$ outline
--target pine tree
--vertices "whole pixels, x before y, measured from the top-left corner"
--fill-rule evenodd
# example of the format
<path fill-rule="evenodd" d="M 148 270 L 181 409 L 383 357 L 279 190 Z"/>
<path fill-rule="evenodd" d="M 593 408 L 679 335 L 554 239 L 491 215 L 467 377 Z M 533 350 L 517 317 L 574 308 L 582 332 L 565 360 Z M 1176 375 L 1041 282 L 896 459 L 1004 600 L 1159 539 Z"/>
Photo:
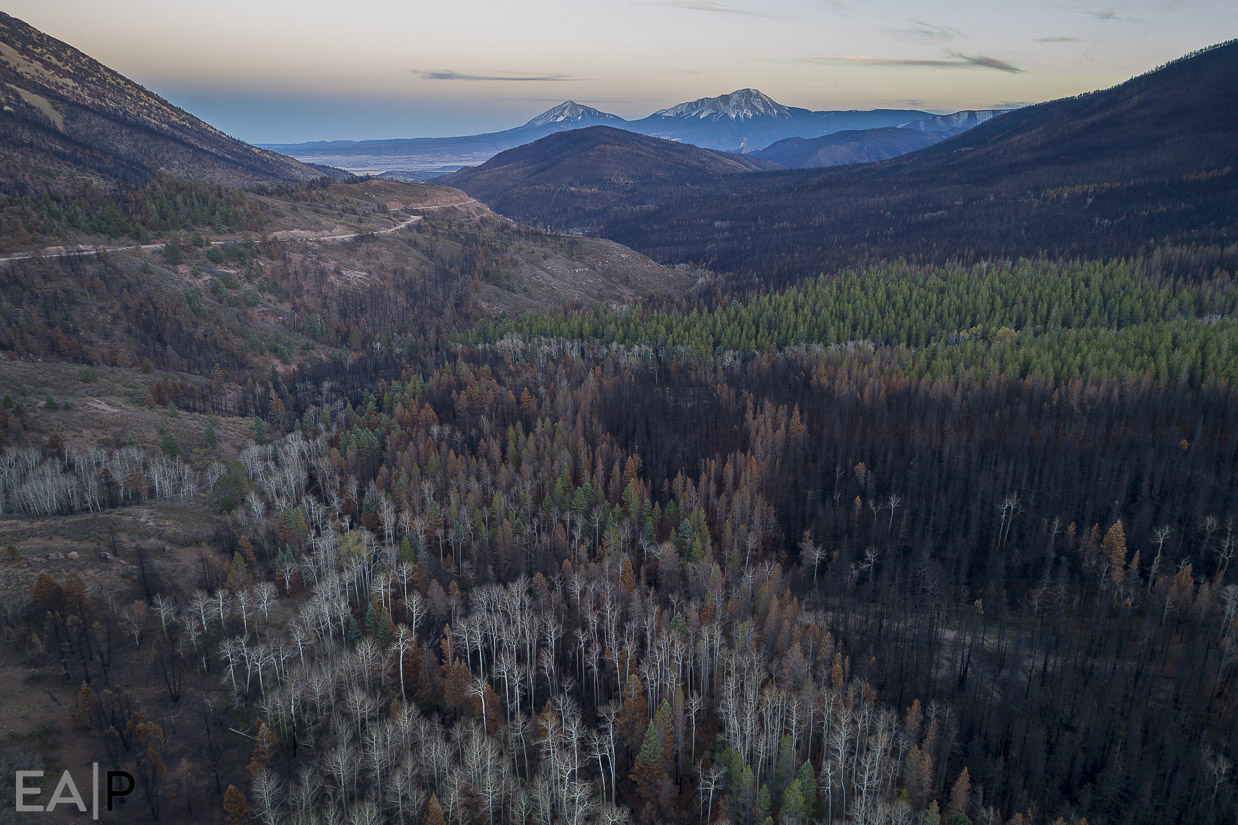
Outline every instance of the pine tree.
<path fill-rule="evenodd" d="M 804 814 L 803 821 L 807 822 L 812 820 L 815 816 L 816 798 L 816 774 L 810 760 L 805 760 L 797 775 L 797 781 L 799 782 L 804 803 Z"/>
<path fill-rule="evenodd" d="M 445 816 L 436 794 L 432 793 L 427 806 L 427 813 L 425 825 L 447 825 Z"/>
<path fill-rule="evenodd" d="M 648 708 L 643 686 L 638 676 L 634 674 L 630 674 L 625 685 L 621 709 L 617 721 L 617 725 L 624 741 L 628 743 L 629 747 L 634 746 L 641 731 L 649 719 Z"/>
<path fill-rule="evenodd" d="M 797 776 L 788 786 L 783 796 L 779 820 L 782 825 L 800 825 L 809 821 L 810 817 L 805 800 L 805 793 L 801 786 L 801 781 Z"/>
<path fill-rule="evenodd" d="M 971 784 L 968 770 L 966 766 L 959 775 L 951 790 L 946 813 L 948 825 L 957 825 L 956 820 L 960 823 L 970 823 L 967 814 L 971 800 Z"/>
<path fill-rule="evenodd" d="M 83 681 L 78 690 L 72 694 L 70 702 L 73 716 L 80 726 L 88 730 L 92 727 L 94 719 L 94 713 L 97 703 L 94 692 L 87 683 Z"/>
<path fill-rule="evenodd" d="M 250 817 L 248 804 L 242 792 L 233 785 L 229 785 L 224 795 L 223 804 L 226 825 L 249 825 Z"/>
<path fill-rule="evenodd" d="M 1126 570 L 1126 539 L 1122 522 L 1119 518 L 1107 531 L 1101 545 L 1101 551 L 1109 565 L 1109 575 L 1111 580 L 1115 585 L 1120 587 L 1124 579 Z"/>
<path fill-rule="evenodd" d="M 259 728 L 255 738 L 255 743 L 251 761 L 247 767 L 251 775 L 255 777 L 268 768 L 275 754 L 278 743 L 277 738 L 263 720 L 259 719 Z"/>
<path fill-rule="evenodd" d="M 758 791 L 755 806 L 755 819 L 760 822 L 764 822 L 771 817 L 772 807 L 772 797 L 768 786 L 763 783 Z"/>

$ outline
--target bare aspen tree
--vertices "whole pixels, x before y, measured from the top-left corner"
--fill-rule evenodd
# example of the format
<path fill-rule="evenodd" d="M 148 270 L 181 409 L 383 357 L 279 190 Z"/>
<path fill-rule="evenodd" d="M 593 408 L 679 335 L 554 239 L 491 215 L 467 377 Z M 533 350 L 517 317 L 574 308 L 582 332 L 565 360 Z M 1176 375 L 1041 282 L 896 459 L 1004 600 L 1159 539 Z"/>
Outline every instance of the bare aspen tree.
<path fill-rule="evenodd" d="M 901 496 L 894 494 L 890 494 L 887 499 L 886 506 L 890 513 L 888 525 L 888 531 L 892 532 L 892 525 L 895 513 L 898 508 L 902 506 L 903 501 Z"/>
<path fill-rule="evenodd" d="M 1222 587 L 1220 595 L 1223 608 L 1220 636 L 1224 637 L 1228 632 L 1231 625 L 1238 616 L 1238 585 L 1229 584 Z"/>
<path fill-rule="evenodd" d="M 152 604 L 158 614 L 164 636 L 168 636 L 168 626 L 177 620 L 177 610 L 175 604 L 169 599 L 165 597 L 161 593 L 155 595 Z"/>
<path fill-rule="evenodd" d="M 244 633 L 248 635 L 249 631 L 248 624 L 248 618 L 249 612 L 254 600 L 253 593 L 249 588 L 245 588 L 236 592 L 234 601 L 242 619 Z"/>
<path fill-rule="evenodd" d="M 141 600 L 135 600 L 124 611 L 122 615 L 127 629 L 132 639 L 135 648 L 140 646 L 144 630 L 146 618 L 146 603 Z"/>
<path fill-rule="evenodd" d="M 339 740 L 327 750 L 323 761 L 323 765 L 329 776 L 334 778 L 338 792 L 337 799 L 344 802 L 353 797 L 355 788 L 359 763 L 356 751 L 348 739 Z"/>
<path fill-rule="evenodd" d="M 1157 553 L 1150 567 L 1148 582 L 1148 590 L 1150 591 L 1156 578 L 1161 563 L 1163 551 L 1163 546 L 1172 529 L 1169 525 L 1164 525 L 1157 528 L 1153 531 L 1153 537 L 1157 544 Z"/>
<path fill-rule="evenodd" d="M 801 553 L 801 563 L 811 568 L 813 573 L 813 587 L 816 588 L 819 567 L 826 555 L 824 548 L 814 542 L 811 531 L 805 530 L 799 546 Z"/>
<path fill-rule="evenodd" d="M 251 798 L 254 803 L 252 811 L 264 825 L 275 825 L 282 821 L 280 810 L 283 793 L 282 784 L 278 776 L 271 771 L 264 768 L 254 777 L 252 787 L 253 791 Z"/>
<path fill-rule="evenodd" d="M 196 616 L 186 613 L 181 619 L 185 641 L 189 643 L 194 652 L 195 657 L 199 657 L 199 667 L 204 673 L 208 668 L 205 646 L 199 647 L 200 642 L 205 634 Z"/>
<path fill-rule="evenodd" d="M 393 645 L 396 655 L 396 667 L 399 673 L 401 702 L 407 703 L 407 695 L 405 683 L 405 665 L 407 655 L 413 650 L 415 643 L 415 636 L 408 626 L 400 626 L 397 630 Z"/>
<path fill-rule="evenodd" d="M 221 631 L 226 629 L 232 601 L 230 594 L 222 588 L 216 590 L 213 596 L 215 610 L 219 618 Z"/>
<path fill-rule="evenodd" d="M 1226 534 L 1219 544 L 1217 549 L 1218 563 L 1217 579 L 1224 580 L 1229 565 L 1238 546 L 1238 536 L 1235 536 L 1233 528 L 1233 518 L 1226 521 Z"/>
<path fill-rule="evenodd" d="M 254 594 L 257 606 L 262 615 L 264 621 L 269 619 L 270 610 L 277 599 L 278 594 L 274 585 L 267 581 L 263 581 L 256 584 L 254 588 Z"/>
<path fill-rule="evenodd" d="M 725 775 L 725 771 L 720 765 L 712 764 L 707 768 L 703 768 L 700 775 L 700 781 L 698 787 L 698 791 L 701 802 L 701 823 L 709 823 L 713 821 L 712 813 L 714 798 L 722 786 Z"/>

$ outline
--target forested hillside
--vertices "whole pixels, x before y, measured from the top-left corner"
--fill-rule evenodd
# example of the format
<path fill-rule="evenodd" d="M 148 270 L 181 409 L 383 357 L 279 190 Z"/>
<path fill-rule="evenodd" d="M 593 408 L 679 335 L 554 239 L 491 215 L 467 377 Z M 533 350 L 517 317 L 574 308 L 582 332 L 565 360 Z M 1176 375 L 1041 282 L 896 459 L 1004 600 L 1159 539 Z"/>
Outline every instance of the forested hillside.
<path fill-rule="evenodd" d="M 101 822 L 299 825 L 1229 825 L 1238 821 L 1238 291 L 1232 227 L 1234 107 L 1202 108 L 1232 98 L 1234 61 L 1232 43 L 1100 94 L 999 117 L 904 162 L 808 180 L 793 173 L 729 175 L 736 161 L 710 152 L 695 181 L 749 180 L 721 201 L 661 201 L 621 227 L 679 267 L 670 269 L 608 240 L 554 235 L 510 222 L 458 190 L 364 179 L 249 190 L 168 174 L 121 185 L 30 186 L 0 201 L 0 677 L 6 700 L 0 793 L 20 799 L 18 771 L 43 771 L 37 801 L 47 803 L 62 770 L 127 771 L 135 786 Z M 578 162 L 516 155 L 523 172 L 545 173 L 546 197 L 585 173 Z M 598 149 L 582 192 L 629 167 L 599 163 L 616 144 L 589 130 L 559 137 Z M 644 171 L 663 194 L 686 184 L 653 141 Z M 1182 116 L 1137 140 L 1119 126 L 1161 127 L 1149 112 Z M 77 821 L 68 801 L 47 821 Z"/>

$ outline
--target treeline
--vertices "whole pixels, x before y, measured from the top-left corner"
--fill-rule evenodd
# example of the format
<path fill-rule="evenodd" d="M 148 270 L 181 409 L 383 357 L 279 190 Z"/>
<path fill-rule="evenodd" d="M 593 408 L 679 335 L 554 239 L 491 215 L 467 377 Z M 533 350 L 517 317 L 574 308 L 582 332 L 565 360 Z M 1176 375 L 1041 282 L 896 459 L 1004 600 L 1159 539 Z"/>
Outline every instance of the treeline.
<path fill-rule="evenodd" d="M 112 239 L 129 238 L 142 243 L 149 243 L 153 236 L 203 229 L 219 233 L 237 231 L 260 231 L 268 219 L 260 202 L 235 189 L 162 175 L 146 186 L 115 192 L 85 183 L 71 193 L 47 192 L 38 195 L 0 196 L 0 237 L 10 239 L 0 250 L 19 249 L 47 239 L 63 239 L 73 232 Z"/>
<path fill-rule="evenodd" d="M 1041 377 L 1055 383 L 1112 377 L 1181 382 L 1198 386 L 1207 380 L 1238 383 L 1237 329 L 1233 318 L 1238 294 L 1230 282 L 1193 283 L 1145 277 L 1128 264 L 1088 262 L 1068 264 L 1024 262 L 963 268 L 922 268 L 891 264 L 806 282 L 741 302 L 719 300 L 691 307 L 609 309 L 593 307 L 537 316 L 479 322 L 467 340 L 492 342 L 512 333 L 533 338 L 570 339 L 626 346 L 646 346 L 661 354 L 681 347 L 702 355 L 810 346 L 893 349 L 888 362 L 909 380 L 998 372 L 1006 378 Z"/>

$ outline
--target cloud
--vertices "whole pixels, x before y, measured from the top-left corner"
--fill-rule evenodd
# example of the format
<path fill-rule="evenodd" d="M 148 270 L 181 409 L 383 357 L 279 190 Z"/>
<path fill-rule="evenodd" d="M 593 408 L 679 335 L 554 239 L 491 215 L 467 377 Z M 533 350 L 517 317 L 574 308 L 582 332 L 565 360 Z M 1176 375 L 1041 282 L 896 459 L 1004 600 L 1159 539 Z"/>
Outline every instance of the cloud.
<path fill-rule="evenodd" d="M 1067 43 L 1086 42 L 1080 38 L 1061 36 L 1056 36 L 1054 37 L 1047 37 L 1037 38 L 1035 42 L 1046 43 Z"/>
<path fill-rule="evenodd" d="M 817 62 L 847 62 L 889 66 L 947 68 L 986 68 L 1011 73 L 1021 73 L 1025 71 L 1008 62 L 984 55 L 970 56 L 951 51 L 946 58 L 936 59 L 894 58 L 882 58 L 866 56 L 833 56 L 812 58 Z"/>
<path fill-rule="evenodd" d="M 658 5 L 697 11 L 772 19 L 789 19 L 784 15 L 776 15 L 732 6 L 713 0 L 648 0 L 641 5 Z"/>
<path fill-rule="evenodd" d="M 1113 22 L 1142 23 L 1147 22 L 1140 18 L 1129 16 L 1120 12 L 1117 7 L 1110 6 L 1099 10 L 1079 9 L 1082 13 L 1102 22 Z M 1170 5 L 1166 10 L 1171 10 L 1174 6 Z"/>
<path fill-rule="evenodd" d="M 945 40 L 950 40 L 961 36 L 961 32 L 955 29 L 930 23 L 914 18 L 910 27 L 892 30 L 894 33 L 905 38 L 927 42 L 939 42 Z"/>
<path fill-rule="evenodd" d="M 952 58 L 961 61 L 966 65 L 977 67 L 993 69 L 1010 73 L 1023 73 L 1024 70 L 1020 69 L 1008 62 L 992 57 L 980 55 L 972 57 L 956 53 L 952 53 Z"/>
<path fill-rule="evenodd" d="M 479 75 L 463 73 L 450 70 L 427 71 L 410 68 L 410 73 L 421 79 L 430 80 L 471 81 L 539 82 L 563 82 L 574 81 L 578 79 L 567 75 L 522 75 L 515 73 L 501 73 L 494 75 Z"/>

